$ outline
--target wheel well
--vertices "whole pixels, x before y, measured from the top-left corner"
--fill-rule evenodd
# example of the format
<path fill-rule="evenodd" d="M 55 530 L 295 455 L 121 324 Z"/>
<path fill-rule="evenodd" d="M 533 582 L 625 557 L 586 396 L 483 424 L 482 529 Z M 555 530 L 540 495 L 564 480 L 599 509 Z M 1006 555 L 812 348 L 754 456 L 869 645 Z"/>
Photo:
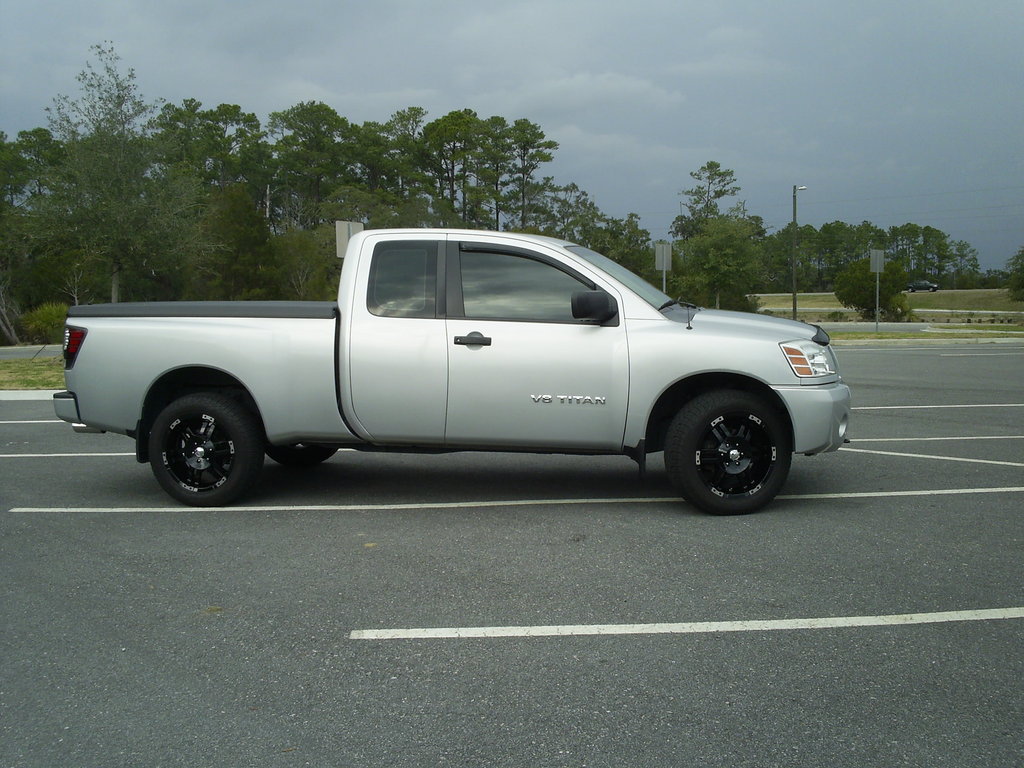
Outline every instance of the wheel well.
<path fill-rule="evenodd" d="M 665 437 L 669 424 L 679 410 L 688 402 L 699 395 L 709 391 L 729 389 L 744 391 L 759 395 L 779 412 L 789 429 L 791 441 L 793 437 L 792 423 L 788 412 L 781 398 L 768 386 L 762 382 L 739 374 L 721 373 L 704 373 L 676 382 L 663 393 L 655 404 L 648 419 L 646 434 L 646 452 L 651 453 L 663 450 Z"/>
<path fill-rule="evenodd" d="M 138 425 L 134 436 L 136 440 L 136 458 L 141 464 L 149 461 L 149 451 L 148 447 L 150 430 L 158 414 L 170 403 L 183 395 L 203 391 L 213 391 L 230 396 L 241 404 L 257 418 L 261 431 L 265 432 L 261 415 L 253 397 L 240 381 L 226 372 L 214 368 L 192 366 L 176 369 L 168 372 L 154 382 L 146 396 Z"/>

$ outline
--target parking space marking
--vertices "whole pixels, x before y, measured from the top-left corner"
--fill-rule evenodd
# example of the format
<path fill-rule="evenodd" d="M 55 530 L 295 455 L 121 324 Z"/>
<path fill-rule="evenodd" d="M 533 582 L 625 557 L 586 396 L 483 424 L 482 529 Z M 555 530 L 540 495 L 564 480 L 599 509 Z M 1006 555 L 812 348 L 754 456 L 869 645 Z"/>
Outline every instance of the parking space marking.
<path fill-rule="evenodd" d="M 1011 487 L 966 488 L 956 489 L 937 489 L 894 491 L 846 492 L 831 492 L 811 494 L 791 495 L 779 495 L 775 498 L 781 500 L 816 500 L 839 499 L 877 498 L 952 495 L 990 494 L 1007 493 L 1024 493 L 1024 487 Z"/>
<path fill-rule="evenodd" d="M 1024 468 L 1024 463 L 996 460 L 968 458 L 948 456 L 908 453 L 844 447 L 842 450 L 845 452 L 891 456 L 899 457 L 927 459 L 969 463 L 983 464 Z"/>
<path fill-rule="evenodd" d="M 850 410 L 902 410 L 925 409 L 943 409 L 966 408 L 1005 408 L 1024 407 L 1022 403 L 995 403 L 991 404 L 959 404 L 937 405 L 904 405 L 882 406 L 855 406 Z"/>
<path fill-rule="evenodd" d="M 123 453 L 101 452 L 81 452 L 79 453 L 60 453 L 38 454 L 21 453 L 9 454 L 0 454 L 0 459 L 35 458 L 63 458 L 86 457 L 133 457 L 137 454 L 133 452 Z"/>
<path fill-rule="evenodd" d="M 411 503 L 395 503 L 324 505 L 243 505 L 224 507 L 193 507 L 185 506 L 145 507 L 34 507 L 12 508 L 11 513 L 121 513 L 142 512 L 146 513 L 169 512 L 288 512 L 302 511 L 323 512 L 404 511 L 420 511 L 438 509 L 475 509 L 523 506 L 528 507 L 604 504 L 681 503 L 680 497 L 639 497 L 635 498 L 595 498 L 479 500 L 471 501 L 446 501 Z"/>
<path fill-rule="evenodd" d="M 336 505 L 242 505 L 226 507 L 192 507 L 183 505 L 155 507 L 16 507 L 9 511 L 15 513 L 152 513 L 182 512 L 205 513 L 217 512 L 240 513 L 263 512 L 356 512 L 379 511 L 418 511 L 444 509 L 464 509 L 621 504 L 685 504 L 681 497 L 635 497 L 631 498 L 607 498 L 523 499 L 425 502 L 419 503 L 391 503 Z M 899 496 L 919 496 L 1024 493 L 1024 486 L 894 491 L 844 492 L 779 495 L 776 499 L 792 501 L 834 499 L 887 498 Z"/>
<path fill-rule="evenodd" d="M 1024 439 L 1024 435 L 993 435 L 995 436 L 941 437 L 930 437 L 868 438 L 858 437 L 852 442 L 856 443 L 865 442 L 916 442 L 939 441 L 957 441 L 990 440 L 1015 440 Z M 844 450 L 852 450 L 850 449 L 844 447 Z"/>
<path fill-rule="evenodd" d="M 732 632 L 775 631 L 911 625 L 1015 619 L 1024 618 L 1024 607 L 865 616 L 827 617 L 794 619 L 669 623 L 586 625 L 516 626 L 385 629 L 351 630 L 349 638 L 355 640 L 453 639 L 480 638 L 510 638 L 599 635 L 678 634 L 702 634 Z"/>

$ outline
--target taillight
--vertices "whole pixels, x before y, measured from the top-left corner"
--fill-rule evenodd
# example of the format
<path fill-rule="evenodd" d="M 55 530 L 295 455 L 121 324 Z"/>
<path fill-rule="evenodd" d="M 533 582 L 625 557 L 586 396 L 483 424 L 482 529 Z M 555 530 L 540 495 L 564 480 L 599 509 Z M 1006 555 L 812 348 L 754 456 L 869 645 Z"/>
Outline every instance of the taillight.
<path fill-rule="evenodd" d="M 84 342 L 87 333 L 86 329 L 70 326 L 66 326 L 64 335 L 63 354 L 66 369 L 72 368 L 79 352 Z"/>

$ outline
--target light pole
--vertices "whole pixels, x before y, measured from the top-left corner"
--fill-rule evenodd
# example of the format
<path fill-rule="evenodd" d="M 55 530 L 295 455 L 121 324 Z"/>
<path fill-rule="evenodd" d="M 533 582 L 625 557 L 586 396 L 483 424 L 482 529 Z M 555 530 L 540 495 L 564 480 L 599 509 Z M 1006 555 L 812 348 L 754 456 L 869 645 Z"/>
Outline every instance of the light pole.
<path fill-rule="evenodd" d="M 792 318 L 795 322 L 797 318 L 797 276 L 796 265 L 797 243 L 797 191 L 807 189 L 807 187 L 794 185 L 792 194 L 793 217 L 792 222 L 793 226 L 791 256 L 792 304 Z"/>

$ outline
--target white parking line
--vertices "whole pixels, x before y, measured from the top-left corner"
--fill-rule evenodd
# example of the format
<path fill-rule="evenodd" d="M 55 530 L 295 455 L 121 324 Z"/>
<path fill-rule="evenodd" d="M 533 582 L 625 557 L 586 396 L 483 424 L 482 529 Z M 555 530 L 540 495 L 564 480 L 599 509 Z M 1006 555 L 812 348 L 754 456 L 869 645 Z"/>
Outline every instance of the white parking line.
<path fill-rule="evenodd" d="M 1003 408 L 1024 407 L 1024 403 L 999 403 L 995 404 L 960 404 L 938 405 L 903 405 L 881 406 L 855 406 L 850 410 L 901 410 L 924 409 L 942 409 L 965 408 Z"/>
<path fill-rule="evenodd" d="M 352 630 L 348 638 L 356 640 L 511 638 L 595 635 L 680 634 L 700 634 L 730 632 L 775 631 L 908 625 L 1014 619 L 1024 618 L 1024 607 L 908 614 L 765 620 L 673 623 L 585 625 L 516 626 L 386 629 Z"/>
<path fill-rule="evenodd" d="M 912 490 L 900 491 L 844 492 L 794 495 L 780 495 L 775 498 L 781 500 L 812 500 L 903 497 L 926 496 L 961 495 L 1009 493 L 1024 493 L 1024 486 L 1006 487 L 943 489 Z"/>
<path fill-rule="evenodd" d="M 853 443 L 870 442 L 917 442 L 940 441 L 954 441 L 958 442 L 963 441 L 990 440 L 1015 440 L 1024 439 L 1024 435 L 996 435 L 992 436 L 944 437 L 889 438 L 872 438 L 856 437 Z M 844 450 L 851 450 L 844 447 Z"/>
<path fill-rule="evenodd" d="M 631 498 L 595 498 L 480 500 L 470 501 L 444 501 L 417 503 L 326 505 L 255 505 L 205 508 L 184 506 L 142 507 L 20 507 L 10 509 L 11 513 L 143 513 L 190 512 L 203 513 L 216 512 L 239 513 L 262 512 L 355 512 L 378 511 L 419 511 L 445 509 L 481 509 L 485 508 L 625 504 L 684 504 L 680 497 L 635 497 Z M 802 500 L 880 498 L 903 496 L 964 495 L 981 494 L 1024 493 L 1024 486 L 1002 487 L 854 492 L 779 495 L 776 499 L 797 501 Z"/>
<path fill-rule="evenodd" d="M 843 447 L 843 452 L 870 454 L 882 455 L 900 457 L 928 459 L 950 461 L 964 463 L 970 463 L 1017 467 L 1024 467 L 1024 463 L 995 460 L 967 458 L 937 455 L 932 455 L 885 451 Z"/>
<path fill-rule="evenodd" d="M 129 456 L 133 457 L 137 454 L 133 452 L 124 453 L 98 452 L 91 453 L 87 452 L 78 452 L 76 453 L 59 453 L 37 454 L 18 453 L 14 454 L 0 454 L 0 459 L 35 458 L 63 458 L 86 457 L 124 457 Z"/>

